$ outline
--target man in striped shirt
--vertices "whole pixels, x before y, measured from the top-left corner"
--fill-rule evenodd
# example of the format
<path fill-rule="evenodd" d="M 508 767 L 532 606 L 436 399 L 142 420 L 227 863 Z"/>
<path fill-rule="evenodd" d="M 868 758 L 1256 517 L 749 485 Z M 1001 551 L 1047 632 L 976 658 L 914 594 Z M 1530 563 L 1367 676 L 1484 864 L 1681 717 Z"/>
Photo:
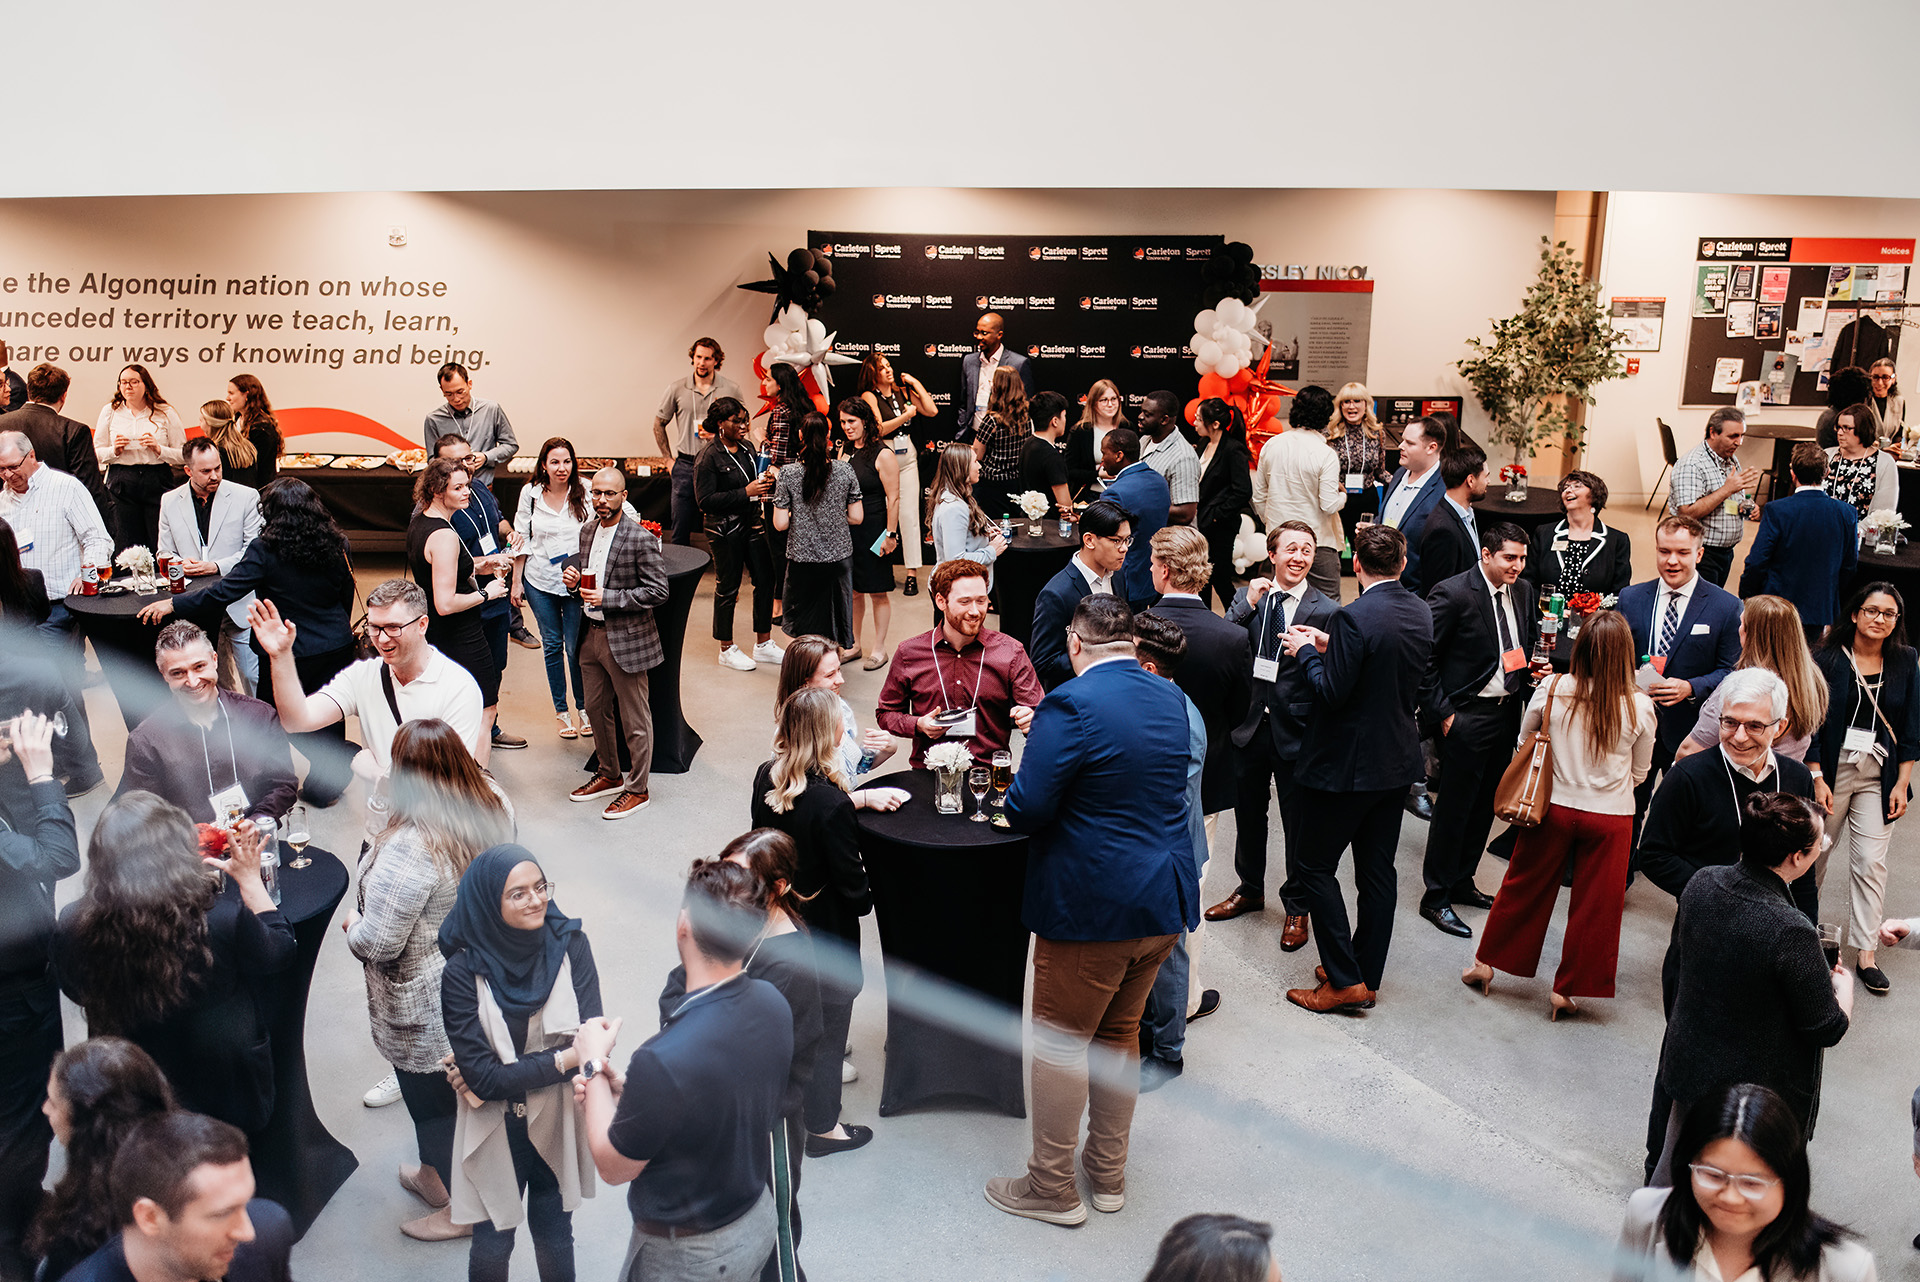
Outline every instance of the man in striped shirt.
<path fill-rule="evenodd" d="M 72 476 L 41 464 L 29 439 L 22 432 L 0 432 L 0 516 L 12 527 L 23 567 L 41 572 L 52 612 L 41 628 L 55 639 L 67 640 L 76 627 L 63 601 L 68 594 L 79 591 L 82 565 L 89 557 L 98 565 L 110 564 L 114 544 L 85 485 Z"/>

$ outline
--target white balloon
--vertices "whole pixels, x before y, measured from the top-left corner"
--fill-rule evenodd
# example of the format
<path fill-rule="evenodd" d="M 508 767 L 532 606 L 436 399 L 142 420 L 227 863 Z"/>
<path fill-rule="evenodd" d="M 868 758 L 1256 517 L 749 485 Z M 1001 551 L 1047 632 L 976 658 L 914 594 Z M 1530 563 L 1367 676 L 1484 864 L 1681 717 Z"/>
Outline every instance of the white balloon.
<path fill-rule="evenodd" d="M 1243 368 L 1243 362 L 1237 355 L 1226 355 L 1213 371 L 1224 378 L 1231 378 Z"/>
<path fill-rule="evenodd" d="M 1201 334 L 1210 334 L 1219 321 L 1215 309 L 1205 309 L 1196 314 L 1193 324 L 1195 331 Z"/>
<path fill-rule="evenodd" d="M 805 331 L 809 337 L 818 343 L 824 343 L 826 339 L 826 331 L 823 323 L 816 319 L 811 319 L 806 322 Z"/>
<path fill-rule="evenodd" d="M 782 345 L 786 332 L 779 324 L 769 324 L 763 333 L 763 343 L 769 349 L 777 349 Z"/>
<path fill-rule="evenodd" d="M 1216 311 L 1222 323 L 1228 326 L 1237 327 L 1240 323 L 1239 313 L 1244 307 L 1235 299 L 1229 297 L 1221 300 L 1216 306 Z"/>
<path fill-rule="evenodd" d="M 1207 338 L 1194 345 L 1194 350 L 1197 357 L 1204 361 L 1210 366 L 1215 366 L 1223 359 L 1224 353 L 1222 345 L 1212 338 Z"/>
<path fill-rule="evenodd" d="M 1214 372 L 1213 367 L 1197 355 L 1194 360 L 1194 366 L 1197 373 L 1203 376 Z"/>

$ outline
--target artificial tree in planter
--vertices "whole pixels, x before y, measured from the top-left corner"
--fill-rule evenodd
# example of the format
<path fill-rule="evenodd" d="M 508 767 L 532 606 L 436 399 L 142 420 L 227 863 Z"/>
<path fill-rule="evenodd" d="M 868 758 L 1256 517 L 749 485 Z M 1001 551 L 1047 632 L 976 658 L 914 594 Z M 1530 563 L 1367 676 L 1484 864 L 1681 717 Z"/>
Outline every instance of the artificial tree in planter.
<path fill-rule="evenodd" d="M 1566 414 L 1564 397 L 1592 405 L 1592 387 L 1625 374 L 1625 362 L 1616 349 L 1627 337 L 1612 326 L 1599 300 L 1599 284 L 1584 277 L 1582 266 L 1565 243 L 1542 236 L 1541 268 L 1516 315 L 1492 322 L 1491 340 L 1472 338 L 1466 341 L 1475 356 L 1455 363 L 1493 424 L 1493 440 L 1512 447 L 1515 466 L 1523 468 L 1535 447 L 1564 442 L 1577 446 L 1586 428 Z"/>

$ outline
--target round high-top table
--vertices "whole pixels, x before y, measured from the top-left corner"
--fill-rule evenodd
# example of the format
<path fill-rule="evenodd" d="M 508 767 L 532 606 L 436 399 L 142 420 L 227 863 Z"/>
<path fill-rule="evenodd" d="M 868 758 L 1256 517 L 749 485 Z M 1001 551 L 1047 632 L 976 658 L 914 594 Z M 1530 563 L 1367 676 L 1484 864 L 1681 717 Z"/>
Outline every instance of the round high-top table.
<path fill-rule="evenodd" d="M 680 687 L 682 655 L 689 616 L 701 577 L 711 560 L 709 553 L 693 547 L 663 544 L 662 557 L 668 580 L 668 600 L 653 612 L 663 654 L 662 662 L 648 671 L 653 738 L 651 772 L 657 774 L 686 773 L 703 740 L 684 718 Z M 618 760 L 623 776 L 631 768 L 623 732 L 618 739 Z M 598 746 L 582 768 L 591 773 L 599 770 Z"/>
<path fill-rule="evenodd" d="M 1030 935 L 1020 919 L 1028 845 L 1026 836 L 970 819 L 974 798 L 964 793 L 962 815 L 940 815 L 933 808 L 934 779 L 928 770 L 915 770 L 864 780 L 862 786 L 905 788 L 911 799 L 894 812 L 858 810 L 857 820 L 886 967 L 888 1026 L 880 1116 L 895 1115 L 945 1097 L 969 1097 L 1014 1118 L 1026 1116 L 1022 1062 L 1022 1011 Z"/>
<path fill-rule="evenodd" d="M 1858 565 L 1842 599 L 1864 584 L 1879 581 L 1891 583 L 1909 603 L 1920 599 L 1920 543 L 1909 542 L 1900 545 L 1892 556 L 1880 556 L 1871 551 L 1871 543 L 1863 544 L 1859 552 Z"/>
<path fill-rule="evenodd" d="M 1773 456 L 1769 472 L 1772 479 L 1770 493 L 1773 497 L 1792 494 L 1794 487 L 1790 474 L 1791 451 L 1796 443 L 1817 441 L 1817 428 L 1811 424 L 1761 423 L 1751 422 L 1746 423 L 1745 436 L 1747 440 L 1770 440 L 1773 445 Z"/>
<path fill-rule="evenodd" d="M 1019 641 L 1024 648 L 1030 644 L 1033 618 L 1039 592 L 1068 562 L 1080 545 L 1077 530 L 1065 536 L 1060 535 L 1058 518 L 1043 519 L 1039 537 L 1029 534 L 1030 522 L 1021 517 L 1014 520 L 1014 534 L 1005 552 L 994 563 L 994 593 L 999 605 L 999 630 Z"/>
<path fill-rule="evenodd" d="M 1478 521 L 1505 520 L 1522 528 L 1530 537 L 1539 526 L 1560 519 L 1563 514 L 1558 487 L 1529 486 L 1525 502 L 1511 503 L 1505 499 L 1505 487 L 1497 483 L 1497 471 L 1490 481 L 1487 496 L 1472 505 Z"/>
<path fill-rule="evenodd" d="M 129 591 L 88 596 L 76 592 L 64 600 L 80 631 L 93 645 L 129 732 L 171 695 L 156 673 L 154 645 L 162 625 L 149 625 L 136 618 L 141 608 L 170 597 L 163 582 L 158 592 L 141 594 Z M 188 578 L 185 591 L 198 591 L 220 582 L 218 574 Z M 225 611 L 217 610 L 192 619 L 217 637 L 218 618 Z M 132 577 L 118 571 L 104 588 L 130 581 Z"/>

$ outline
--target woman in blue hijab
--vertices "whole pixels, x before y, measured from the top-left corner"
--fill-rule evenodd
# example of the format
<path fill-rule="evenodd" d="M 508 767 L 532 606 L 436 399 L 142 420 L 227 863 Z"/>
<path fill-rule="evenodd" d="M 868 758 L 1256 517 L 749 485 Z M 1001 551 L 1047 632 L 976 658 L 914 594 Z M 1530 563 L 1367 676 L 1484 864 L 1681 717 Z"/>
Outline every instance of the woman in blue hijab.
<path fill-rule="evenodd" d="M 572 1038 L 581 1021 L 603 1015 L 594 959 L 580 920 L 567 917 L 554 902 L 553 887 L 530 852 L 517 844 L 501 844 L 479 854 L 464 873 L 453 908 L 441 926 L 438 943 L 447 960 L 442 982 L 443 1017 L 465 1100 L 456 1126 L 451 1210 L 455 1226 L 471 1225 L 470 1282 L 506 1282 L 516 1226 L 524 1219 L 530 1227 L 541 1282 L 572 1282 L 574 1275 L 571 1214 L 580 1199 L 595 1193 L 593 1163 L 573 1100 L 571 1078 L 579 1068 Z"/>

